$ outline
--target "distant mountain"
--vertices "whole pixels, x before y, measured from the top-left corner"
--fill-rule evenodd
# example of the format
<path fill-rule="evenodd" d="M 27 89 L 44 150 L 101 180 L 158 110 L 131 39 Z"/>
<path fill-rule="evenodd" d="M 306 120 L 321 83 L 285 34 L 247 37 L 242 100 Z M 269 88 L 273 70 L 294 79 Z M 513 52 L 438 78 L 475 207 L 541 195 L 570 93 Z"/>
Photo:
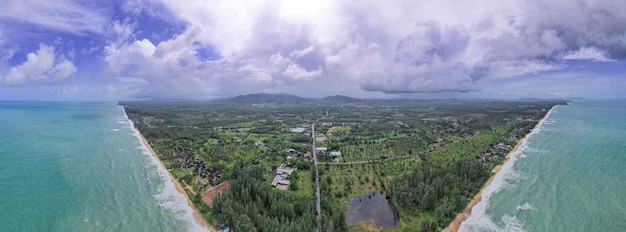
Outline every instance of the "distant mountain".
<path fill-rule="evenodd" d="M 289 94 L 281 93 L 277 94 L 261 93 L 256 94 L 240 95 L 235 97 L 229 98 L 225 98 L 214 100 L 211 102 L 221 104 L 296 104 L 309 103 L 315 101 L 313 100 L 304 98 Z"/>
<path fill-rule="evenodd" d="M 257 94 L 240 95 L 235 97 L 218 99 L 212 101 L 212 103 L 223 104 L 296 104 L 315 103 L 338 104 L 346 104 L 363 103 L 364 100 L 359 99 L 341 95 L 329 96 L 319 99 L 308 98 L 304 98 L 290 94 L 280 93 L 276 94 L 262 93 L 255 93 Z"/>
<path fill-rule="evenodd" d="M 156 104 L 160 105 L 167 104 L 175 105 L 194 104 L 222 104 L 245 105 L 251 105 L 255 104 L 262 105 L 304 105 L 308 104 L 329 105 L 363 104 L 368 105 L 382 105 L 391 106 L 400 105 L 404 106 L 411 105 L 421 106 L 428 105 L 463 104 L 465 102 L 480 102 L 489 103 L 501 101 L 510 101 L 531 102 L 551 100 L 554 101 L 563 101 L 567 102 L 574 98 L 566 99 L 540 99 L 536 98 L 514 99 L 490 99 L 484 98 L 462 99 L 405 99 L 401 98 L 381 99 L 373 98 L 365 99 L 361 99 L 340 95 L 329 96 L 322 98 L 306 98 L 284 93 L 273 94 L 265 93 L 257 93 L 255 94 L 241 95 L 234 97 L 229 97 L 207 101 L 205 100 L 177 98 L 169 98 L 120 101 L 119 105 L 130 105 L 138 103 L 145 104 Z"/>
<path fill-rule="evenodd" d="M 321 99 L 321 101 L 329 103 L 359 103 L 363 101 L 363 100 L 358 99 L 346 96 L 340 95 L 336 95 L 334 96 L 328 96 Z"/>

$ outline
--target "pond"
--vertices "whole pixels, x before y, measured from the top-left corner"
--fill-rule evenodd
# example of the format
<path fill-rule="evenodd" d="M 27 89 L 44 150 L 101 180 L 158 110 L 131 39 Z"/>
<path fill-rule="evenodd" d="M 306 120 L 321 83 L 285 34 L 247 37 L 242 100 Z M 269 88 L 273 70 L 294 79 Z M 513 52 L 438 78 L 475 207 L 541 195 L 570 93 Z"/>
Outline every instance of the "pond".
<path fill-rule="evenodd" d="M 396 211 L 386 198 L 386 192 L 382 191 L 380 192 L 375 192 L 362 195 L 352 198 L 349 203 L 349 208 L 346 213 L 346 223 L 350 226 L 364 221 L 368 221 L 372 220 L 377 226 L 386 227 L 394 227 L 397 223 L 398 219 L 398 215 Z"/>

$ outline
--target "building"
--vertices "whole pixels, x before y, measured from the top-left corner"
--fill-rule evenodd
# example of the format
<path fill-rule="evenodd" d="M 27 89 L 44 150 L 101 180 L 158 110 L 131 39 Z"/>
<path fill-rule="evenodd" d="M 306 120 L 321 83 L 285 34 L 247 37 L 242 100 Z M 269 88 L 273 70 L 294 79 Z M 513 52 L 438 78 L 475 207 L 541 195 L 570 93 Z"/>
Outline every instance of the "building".
<path fill-rule="evenodd" d="M 203 181 L 199 180 L 197 180 L 197 183 L 199 186 L 206 187 L 206 185 Z"/>
<path fill-rule="evenodd" d="M 500 143 L 496 145 L 496 148 L 499 149 L 505 149 L 506 147 L 507 146 L 503 143 Z"/>
<path fill-rule="evenodd" d="M 300 127 L 296 127 L 294 128 L 290 128 L 289 131 L 293 133 L 301 133 L 305 131 L 307 129 Z"/>
<path fill-rule="evenodd" d="M 272 182 L 271 186 L 272 184 L 272 186 L 276 186 L 281 179 L 281 176 L 280 175 L 276 175 Z"/>
<path fill-rule="evenodd" d="M 331 155 L 338 157 L 341 156 L 341 152 L 339 151 L 331 151 Z"/>
<path fill-rule="evenodd" d="M 287 168 L 285 163 L 282 163 L 280 167 L 276 169 L 276 175 L 272 182 L 272 186 L 277 187 L 277 188 L 285 191 L 290 183 L 290 179 L 286 179 L 292 174 L 295 169 L 291 168 Z"/>

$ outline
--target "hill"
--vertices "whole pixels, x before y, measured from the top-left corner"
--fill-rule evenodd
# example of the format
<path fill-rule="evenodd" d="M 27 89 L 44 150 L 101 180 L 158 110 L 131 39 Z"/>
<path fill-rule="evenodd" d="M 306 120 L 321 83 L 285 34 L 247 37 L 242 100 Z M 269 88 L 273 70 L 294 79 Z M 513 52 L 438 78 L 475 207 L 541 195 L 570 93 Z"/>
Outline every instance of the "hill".
<path fill-rule="evenodd" d="M 221 104 L 239 104 L 237 105 L 246 104 L 295 104 L 310 103 L 314 101 L 314 100 L 304 98 L 289 94 L 281 93 L 277 94 L 261 93 L 256 94 L 240 95 L 235 97 L 229 98 L 225 98 L 214 100 L 211 102 Z"/>

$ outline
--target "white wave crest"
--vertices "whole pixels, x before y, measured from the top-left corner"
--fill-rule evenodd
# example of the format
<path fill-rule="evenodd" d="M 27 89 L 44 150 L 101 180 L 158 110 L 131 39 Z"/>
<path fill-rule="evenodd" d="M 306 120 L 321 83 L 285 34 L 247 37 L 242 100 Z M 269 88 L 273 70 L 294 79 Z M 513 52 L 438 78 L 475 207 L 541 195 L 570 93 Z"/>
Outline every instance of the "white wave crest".
<path fill-rule="evenodd" d="M 482 200 L 473 207 L 471 211 L 471 215 L 461 224 L 459 231 L 523 231 L 522 223 L 516 217 L 512 217 L 506 214 L 502 217 L 502 221 L 506 224 L 506 228 L 498 228 L 496 224 L 492 221 L 486 211 L 489 205 L 489 201 L 492 195 L 505 188 L 509 188 L 514 187 L 506 181 L 512 179 L 525 178 L 513 169 L 513 166 L 517 160 L 521 157 L 522 151 L 527 148 L 529 144 L 528 139 L 541 131 L 541 129 L 546 119 L 548 119 L 553 110 L 551 109 L 544 118 L 522 142 L 518 149 L 510 154 L 509 161 L 505 163 L 489 185 L 485 187 L 481 193 Z"/>
<path fill-rule="evenodd" d="M 501 227 L 499 226 L 493 221 L 488 217 L 480 223 L 468 225 L 461 227 L 460 231 L 469 231 L 492 232 L 524 232 L 526 231 L 523 227 L 522 223 L 517 217 L 506 214 L 501 217 L 500 222 L 505 225 Z"/>
<path fill-rule="evenodd" d="M 527 202 L 521 205 L 517 206 L 517 210 L 532 210 L 533 208 L 531 204 Z"/>
<path fill-rule="evenodd" d="M 176 190 L 175 185 L 168 172 L 156 157 L 153 156 L 147 146 L 143 142 L 139 133 L 134 127 L 132 121 L 127 118 L 129 124 L 130 124 L 133 134 L 139 141 L 141 145 L 139 148 L 142 152 L 150 158 L 151 164 L 155 167 L 157 172 L 161 179 L 163 184 L 158 191 L 159 193 L 154 196 L 158 201 L 160 206 L 172 212 L 177 219 L 186 222 L 188 231 L 210 231 L 198 223 L 194 217 L 194 209 L 189 206 L 186 196 Z M 125 116 L 126 113 L 120 105 Z"/>

